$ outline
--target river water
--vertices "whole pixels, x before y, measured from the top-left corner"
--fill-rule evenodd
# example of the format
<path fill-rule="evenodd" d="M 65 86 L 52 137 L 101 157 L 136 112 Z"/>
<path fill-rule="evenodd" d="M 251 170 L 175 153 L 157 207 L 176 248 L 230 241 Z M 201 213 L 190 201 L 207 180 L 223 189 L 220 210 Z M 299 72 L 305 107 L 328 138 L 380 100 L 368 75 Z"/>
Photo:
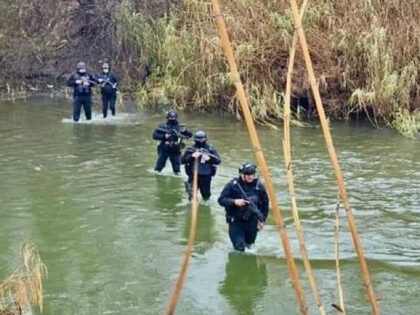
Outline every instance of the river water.
<path fill-rule="evenodd" d="M 153 171 L 156 155 L 156 144 L 151 137 L 153 130 L 163 120 L 164 112 L 140 112 L 129 109 L 108 120 L 101 119 L 97 105 L 93 122 L 74 124 L 70 120 L 71 100 L 39 97 L 25 101 L 0 103 L 0 280 L 16 269 L 20 261 L 18 250 L 21 241 L 30 240 L 35 243 L 48 269 L 48 277 L 44 282 L 45 306 L 44 314 L 58 315 L 73 314 L 161 314 L 164 310 L 174 282 L 179 272 L 188 236 L 190 206 L 184 191 L 184 176 L 172 176 L 169 166 L 159 177 Z M 387 129 L 374 129 L 366 123 L 333 123 L 331 129 L 346 179 L 351 203 L 381 309 L 383 314 L 420 314 L 420 218 L 420 146 L 418 140 L 407 139 Z M 219 151 L 223 161 L 213 182 L 211 200 L 200 205 L 197 238 L 186 283 L 176 314 L 299 314 L 278 233 L 272 219 L 257 239 L 256 245 L 248 255 L 233 253 L 227 234 L 224 211 L 217 203 L 217 197 L 226 182 L 237 174 L 237 167 L 243 162 L 254 158 L 244 123 L 226 117 L 191 113 L 179 116 L 193 131 L 203 129 L 207 131 L 210 143 Z M 292 128 L 292 149 L 298 202 L 308 248 L 324 305 L 330 314 L 335 314 L 330 303 L 338 303 L 334 256 L 334 216 L 337 199 L 337 190 L 333 172 L 324 146 L 320 128 Z M 300 257 L 289 206 L 281 148 L 282 131 L 258 127 L 259 133 L 270 168 L 311 313 L 317 313 Z M 348 314 L 369 314 L 370 310 L 343 210 L 340 223 L 340 252 L 345 305 Z"/>

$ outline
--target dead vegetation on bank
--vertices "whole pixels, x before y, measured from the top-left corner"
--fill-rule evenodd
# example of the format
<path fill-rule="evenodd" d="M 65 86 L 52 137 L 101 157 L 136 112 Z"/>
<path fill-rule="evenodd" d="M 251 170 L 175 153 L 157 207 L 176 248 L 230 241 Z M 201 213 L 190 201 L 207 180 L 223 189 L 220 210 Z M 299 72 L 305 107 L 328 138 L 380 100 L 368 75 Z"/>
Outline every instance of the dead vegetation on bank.
<path fill-rule="evenodd" d="M 14 315 L 23 314 L 27 311 L 31 310 L 31 307 L 38 307 L 42 312 L 43 304 L 43 289 L 42 282 L 43 278 L 46 274 L 46 268 L 41 260 L 37 250 L 33 244 L 29 243 L 22 243 L 21 248 L 22 264 L 6 279 L 0 283 L 0 315 Z"/>
<path fill-rule="evenodd" d="M 209 2 L 202 0 L 159 0 L 146 2 L 134 0 L 92 0 L 60 2 L 55 1 L 5 0 L 0 5 L 1 24 L 0 63 L 4 69 L 0 84 L 26 85 L 42 78 L 60 79 L 72 71 L 75 62 L 80 59 L 88 60 L 91 67 L 97 67 L 101 61 L 108 60 L 115 64 L 128 90 L 136 89 L 141 105 L 156 106 L 170 103 L 187 110 L 226 111 L 239 115 L 238 105 L 216 33 Z M 420 2 L 413 0 L 372 0 L 350 1 L 319 0 L 310 3 L 304 18 L 304 24 L 327 113 L 336 118 L 368 118 L 375 125 L 390 125 L 403 133 L 410 134 L 416 129 L 420 104 L 419 90 L 420 42 Z M 252 107 L 252 112 L 257 120 L 272 123 L 281 119 L 288 56 L 293 30 L 289 2 L 284 0 L 225 0 L 222 4 L 242 76 Z M 300 101 L 310 97 L 303 60 L 298 52 L 294 76 L 295 118 L 302 114 L 312 114 L 310 105 Z M 18 17 L 14 22 L 6 17 Z"/>
<path fill-rule="evenodd" d="M 139 12 L 151 17 L 157 17 L 169 12 L 170 5 L 179 0 L 155 0 L 151 1 L 131 0 L 75 0 L 67 1 L 45 0 L 41 1 L 23 0 L 2 0 L 0 4 L 0 64 L 2 71 L 0 78 L 0 92 L 7 92 L 7 88 L 16 92 L 23 90 L 35 91 L 44 89 L 48 85 L 56 85 L 64 82 L 69 74 L 75 71 L 75 64 L 82 59 L 87 62 L 89 71 L 98 72 L 102 62 L 108 61 L 115 65 L 115 70 L 121 75 L 126 87 L 133 90 L 142 74 L 141 53 L 137 48 L 121 39 L 118 16 L 119 8 L 123 6 L 129 6 L 132 13 Z"/>
<path fill-rule="evenodd" d="M 419 90 L 420 2 L 409 0 L 386 1 L 370 0 L 352 2 L 324 0 L 310 3 L 304 19 L 304 26 L 306 30 L 320 89 L 325 101 L 328 114 L 337 118 L 366 117 L 375 125 L 389 125 L 406 134 L 414 132 L 420 106 Z M 169 17 L 151 21 L 140 15 L 135 15 L 123 10 L 123 20 L 135 35 L 137 26 L 137 39 L 153 66 L 152 75 L 146 85 L 140 88 L 138 94 L 142 104 L 176 103 L 180 108 L 207 110 L 223 107 L 236 114 L 238 109 L 227 68 L 224 62 L 208 1 L 186 0 L 182 8 L 173 10 Z M 281 118 L 288 55 L 293 29 L 288 1 L 262 0 L 223 1 L 223 7 L 242 77 L 247 89 L 254 116 L 261 121 L 274 121 Z M 295 70 L 293 92 L 296 98 L 308 96 L 309 90 L 303 61 L 298 53 Z M 295 106 L 295 113 L 311 110 L 310 106 L 299 106 L 298 102 Z"/>

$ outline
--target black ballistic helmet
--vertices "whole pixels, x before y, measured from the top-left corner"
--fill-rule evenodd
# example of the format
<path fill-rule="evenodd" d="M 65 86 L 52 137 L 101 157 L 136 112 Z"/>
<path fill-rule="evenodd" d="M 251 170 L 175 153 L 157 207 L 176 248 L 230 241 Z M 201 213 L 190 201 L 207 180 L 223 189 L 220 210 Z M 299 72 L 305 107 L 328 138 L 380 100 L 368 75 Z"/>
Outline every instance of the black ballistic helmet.
<path fill-rule="evenodd" d="M 167 112 L 166 118 L 169 119 L 176 120 L 178 117 L 178 113 L 176 111 L 172 110 L 171 110 Z"/>
<path fill-rule="evenodd" d="M 240 174 L 249 175 L 254 175 L 256 172 L 257 166 L 254 164 L 250 162 L 245 162 L 247 163 L 242 164 L 240 168 L 238 170 Z"/>
<path fill-rule="evenodd" d="M 76 67 L 78 70 L 81 69 L 86 69 L 86 66 L 85 62 L 81 61 L 79 62 L 78 62 Z"/>
<path fill-rule="evenodd" d="M 201 131 L 197 131 L 194 136 L 194 141 L 203 142 L 205 142 L 207 140 L 207 136 L 205 132 L 200 130 Z"/>

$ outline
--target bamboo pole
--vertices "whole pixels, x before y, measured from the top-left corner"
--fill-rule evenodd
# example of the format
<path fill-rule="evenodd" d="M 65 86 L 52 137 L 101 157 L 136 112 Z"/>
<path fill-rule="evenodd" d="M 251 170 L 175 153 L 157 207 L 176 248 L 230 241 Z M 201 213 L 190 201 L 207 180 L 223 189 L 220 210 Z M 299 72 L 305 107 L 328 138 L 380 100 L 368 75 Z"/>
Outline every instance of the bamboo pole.
<path fill-rule="evenodd" d="M 340 261 L 339 260 L 339 209 L 340 201 L 338 198 L 335 214 L 335 258 L 336 266 L 337 282 L 337 286 L 339 297 L 339 309 L 344 315 L 346 314 L 344 304 L 344 299 L 342 287 L 341 282 Z"/>
<path fill-rule="evenodd" d="M 300 310 L 302 314 L 308 314 L 308 310 L 299 278 L 298 271 L 296 267 L 285 227 L 278 203 L 276 197 L 274 189 L 269 173 L 268 167 L 265 160 L 249 107 L 248 101 L 246 97 L 243 85 L 241 81 L 238 69 L 233 52 L 232 46 L 230 42 L 226 27 L 220 8 L 219 0 L 211 0 L 214 14 L 223 50 L 229 65 L 232 77 L 237 93 L 237 97 L 240 103 L 256 158 L 257 164 L 259 165 L 272 205 L 272 209 L 276 223 L 279 227 L 279 233 L 283 246 L 288 268 L 290 274 Z"/>
<path fill-rule="evenodd" d="M 284 109 L 284 137 L 283 141 L 284 159 L 287 178 L 292 209 L 292 212 L 299 244 L 299 247 L 304 265 L 314 297 L 315 302 L 321 315 L 325 315 L 326 313 L 320 297 L 316 282 L 309 259 L 305 243 L 304 235 L 299 216 L 296 199 L 291 158 L 290 137 L 290 105 L 291 93 L 292 79 L 298 36 L 296 30 L 293 36 L 292 45 L 290 51 L 288 68 L 286 86 Z M 300 13 L 300 19 L 302 20 L 305 11 L 308 4 L 308 0 L 304 0 L 301 6 Z"/>
<path fill-rule="evenodd" d="M 197 190 L 198 186 L 198 160 L 196 157 L 194 162 L 193 185 L 193 196 L 191 206 L 191 221 L 189 237 L 180 274 L 173 289 L 167 308 L 164 314 L 167 315 L 173 315 L 177 306 L 180 296 L 185 280 L 188 268 L 193 245 L 194 245 L 196 235 L 198 212 Z"/>
<path fill-rule="evenodd" d="M 365 288 L 371 304 L 373 314 L 379 315 L 380 313 L 375 294 L 371 281 L 366 261 L 354 218 L 350 207 L 345 184 L 333 143 L 320 95 L 315 76 L 309 52 L 305 35 L 299 15 L 298 8 L 296 0 L 290 0 L 295 27 L 298 33 L 299 39 L 307 69 L 309 82 L 311 86 L 322 128 L 328 153 L 332 164 L 333 165 L 341 199 L 345 208 L 349 227 L 352 237 L 356 253 L 357 253 L 360 268 Z"/>

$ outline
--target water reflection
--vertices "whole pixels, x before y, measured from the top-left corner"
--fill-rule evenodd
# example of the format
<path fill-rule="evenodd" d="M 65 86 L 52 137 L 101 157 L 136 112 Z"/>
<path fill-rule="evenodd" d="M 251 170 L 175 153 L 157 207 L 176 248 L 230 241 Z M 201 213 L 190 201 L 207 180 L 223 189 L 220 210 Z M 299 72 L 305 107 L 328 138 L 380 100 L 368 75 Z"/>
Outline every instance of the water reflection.
<path fill-rule="evenodd" d="M 195 254 L 204 254 L 211 249 L 216 241 L 215 221 L 213 216 L 212 211 L 209 205 L 204 205 L 200 204 L 199 209 L 197 227 L 195 242 L 194 251 Z M 190 230 L 191 215 L 186 216 L 186 220 L 183 235 L 184 239 L 188 239 Z M 186 207 L 191 207 L 191 204 Z M 188 212 L 191 214 L 191 211 Z"/>
<path fill-rule="evenodd" d="M 156 175 L 155 188 L 153 209 L 158 212 L 160 216 L 163 220 L 167 227 L 175 227 L 178 220 L 178 216 L 183 212 L 189 207 L 185 201 L 185 205 L 182 204 L 183 199 L 186 199 L 184 191 L 182 182 L 183 178 L 180 177 Z"/>
<path fill-rule="evenodd" d="M 220 293 L 224 295 L 235 310 L 242 315 L 251 315 L 258 313 L 253 309 L 257 299 L 261 298 L 267 285 L 267 271 L 266 264 L 256 256 L 235 252 L 230 252 L 228 256 L 228 261 L 226 265 L 226 277 L 219 289 Z"/>
<path fill-rule="evenodd" d="M 73 130 L 73 136 L 71 141 L 72 143 L 71 150 L 71 154 L 75 156 L 82 156 L 86 153 L 89 153 L 89 157 L 93 156 L 97 147 L 97 146 L 93 138 L 96 134 L 93 134 L 93 126 L 85 124 L 75 124 Z"/>

